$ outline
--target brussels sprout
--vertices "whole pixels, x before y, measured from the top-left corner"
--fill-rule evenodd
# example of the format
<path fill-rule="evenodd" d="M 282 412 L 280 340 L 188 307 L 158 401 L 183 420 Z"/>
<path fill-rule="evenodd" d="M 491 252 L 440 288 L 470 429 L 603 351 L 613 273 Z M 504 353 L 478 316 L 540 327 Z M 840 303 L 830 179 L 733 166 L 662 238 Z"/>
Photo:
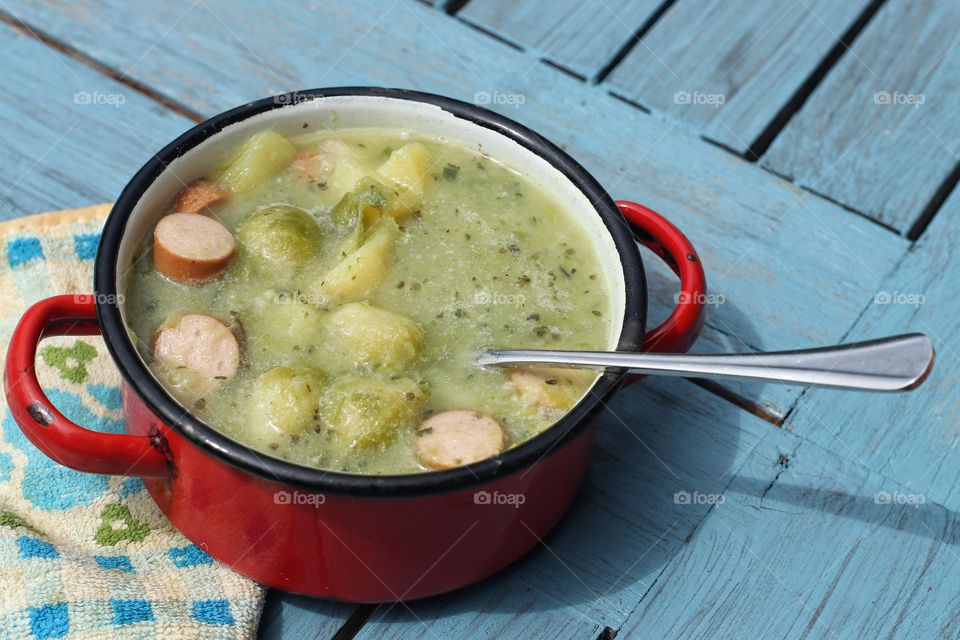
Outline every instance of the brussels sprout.
<path fill-rule="evenodd" d="M 362 302 L 343 305 L 330 314 L 328 339 L 338 357 L 341 369 L 365 368 L 375 371 L 397 372 L 416 357 L 423 343 L 423 334 L 419 326 L 410 318 Z"/>
<path fill-rule="evenodd" d="M 366 177 L 361 180 L 353 191 L 344 195 L 331 211 L 331 217 L 335 224 L 343 228 L 353 227 L 353 232 L 345 244 L 345 249 L 352 250 L 357 249 L 365 232 L 383 217 L 389 217 L 401 221 L 422 205 L 422 198 L 409 189 L 393 186 L 387 186 L 370 177 Z"/>
<path fill-rule="evenodd" d="M 326 378 L 318 369 L 278 367 L 261 374 L 251 385 L 247 410 L 246 421 L 249 433 L 261 435 L 258 439 L 262 441 L 279 434 L 291 435 L 311 427 L 317 424 L 319 403 L 323 394 Z"/>
<path fill-rule="evenodd" d="M 237 153 L 221 173 L 218 181 L 221 186 L 235 193 L 243 193 L 253 190 L 271 176 L 290 164 L 296 154 L 296 148 L 283 136 L 271 131 L 264 131 L 253 135 L 242 145 Z"/>
<path fill-rule="evenodd" d="M 259 209 L 245 218 L 238 229 L 238 237 L 248 256 L 258 269 L 289 277 L 301 268 L 316 255 L 320 247 L 321 235 L 319 227 L 312 217 L 305 210 L 289 205 L 270 205 Z"/>
<path fill-rule="evenodd" d="M 336 225 L 347 228 L 354 225 L 362 231 L 380 219 L 383 209 L 388 203 L 388 190 L 379 182 L 369 177 L 362 179 L 352 191 L 343 196 L 336 206 L 331 210 L 331 217 Z"/>
<path fill-rule="evenodd" d="M 320 279 L 312 288 L 311 294 L 320 296 L 337 298 L 342 302 L 352 302 L 361 300 L 371 293 L 380 283 L 391 266 L 393 242 L 399 234 L 399 227 L 392 218 L 384 218 L 371 229 L 366 239 L 358 249 L 349 253 Z"/>
<path fill-rule="evenodd" d="M 328 430 L 335 442 L 353 448 L 365 449 L 386 444 L 393 440 L 401 430 L 412 427 L 418 423 L 426 403 L 426 395 L 415 381 L 405 378 L 393 380 L 356 376 L 348 376 L 339 379 L 328 389 L 320 403 L 320 414 L 322 425 Z"/>

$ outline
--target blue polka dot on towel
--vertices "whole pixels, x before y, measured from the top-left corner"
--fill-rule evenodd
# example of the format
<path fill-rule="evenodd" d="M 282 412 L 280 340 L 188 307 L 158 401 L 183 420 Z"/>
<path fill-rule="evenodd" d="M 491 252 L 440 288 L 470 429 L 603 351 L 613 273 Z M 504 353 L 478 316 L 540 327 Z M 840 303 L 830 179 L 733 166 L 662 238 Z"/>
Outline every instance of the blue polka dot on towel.
<path fill-rule="evenodd" d="M 133 572 L 133 568 L 129 557 L 122 555 L 117 556 L 94 556 L 94 559 L 99 565 L 105 569 L 114 569 L 129 573 Z"/>
<path fill-rule="evenodd" d="M 99 234 L 78 234 L 74 236 L 75 253 L 80 260 L 91 260 L 95 258 L 100 237 Z"/>
<path fill-rule="evenodd" d="M 110 410 L 119 410 L 122 406 L 122 395 L 119 386 L 98 384 L 91 383 L 87 385 L 87 390 L 101 405 Z"/>
<path fill-rule="evenodd" d="M 63 638 L 69 630 L 68 604 L 64 603 L 48 604 L 38 607 L 30 607 L 29 613 L 31 632 L 36 640 L 45 640 L 53 638 Z"/>
<path fill-rule="evenodd" d="M 45 541 L 28 536 L 23 535 L 18 538 L 18 542 L 20 553 L 20 557 L 24 559 L 33 558 L 38 558 L 55 559 L 60 556 L 53 545 Z"/>
<path fill-rule="evenodd" d="M 146 489 L 142 479 L 135 477 L 132 478 L 126 478 L 122 481 L 121 486 L 117 493 L 119 497 L 124 498 L 134 495 Z"/>
<path fill-rule="evenodd" d="M 3 482 L 9 479 L 14 469 L 14 465 L 12 457 L 6 453 L 0 453 L 0 482 Z"/>
<path fill-rule="evenodd" d="M 115 599 L 110 601 L 113 612 L 113 624 L 118 625 L 123 625 L 146 621 L 150 621 L 154 619 L 150 601 L 142 599 L 130 600 L 117 600 Z"/>
<path fill-rule="evenodd" d="M 24 238 L 17 238 L 10 241 L 7 246 L 8 261 L 11 268 L 15 268 L 34 259 L 44 259 L 44 254 L 39 239 L 35 237 L 28 237 Z"/>
<path fill-rule="evenodd" d="M 229 603 L 227 600 L 206 600 L 202 601 L 194 601 L 193 606 L 193 611 L 195 619 L 203 623 L 221 625 L 234 625 L 234 620 L 230 612 Z"/>
<path fill-rule="evenodd" d="M 180 548 L 171 548 L 169 552 L 170 558 L 177 567 L 182 568 L 195 566 L 212 564 L 212 559 L 198 547 L 194 544 L 190 544 Z"/>

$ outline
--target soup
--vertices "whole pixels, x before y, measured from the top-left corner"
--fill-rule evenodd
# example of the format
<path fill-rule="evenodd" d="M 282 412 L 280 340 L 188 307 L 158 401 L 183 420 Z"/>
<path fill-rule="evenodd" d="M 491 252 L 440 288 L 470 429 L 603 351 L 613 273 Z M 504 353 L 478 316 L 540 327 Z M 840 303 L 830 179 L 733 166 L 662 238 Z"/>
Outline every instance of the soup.
<path fill-rule="evenodd" d="M 256 133 L 206 176 L 184 187 L 138 250 L 126 287 L 126 317 L 130 334 L 155 376 L 187 410 L 223 433 L 266 454 L 313 467 L 362 474 L 407 474 L 454 467 L 493 456 L 542 432 L 567 411 L 592 386 L 596 373 L 566 369 L 483 370 L 473 363 L 477 350 L 487 347 L 606 349 L 610 339 L 609 300 L 588 235 L 550 194 L 520 174 L 477 151 L 407 131 L 388 129 L 340 129 L 287 138 L 269 130 Z"/>

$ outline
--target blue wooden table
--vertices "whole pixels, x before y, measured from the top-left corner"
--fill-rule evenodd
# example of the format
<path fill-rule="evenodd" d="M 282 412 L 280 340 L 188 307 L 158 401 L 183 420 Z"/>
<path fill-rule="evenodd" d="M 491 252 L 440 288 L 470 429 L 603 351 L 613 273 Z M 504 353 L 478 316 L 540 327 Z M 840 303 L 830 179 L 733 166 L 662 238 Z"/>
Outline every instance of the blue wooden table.
<path fill-rule="evenodd" d="M 560 527 L 535 551 L 501 574 L 457 593 L 414 603 L 360 607 L 271 593 L 260 628 L 263 638 L 608 638 L 614 635 L 643 638 L 955 638 L 960 636 L 960 399 L 955 392 L 960 370 L 960 252 L 960 163 L 960 4 L 952 0 L 474 0 L 464 1 L 362 0 L 303 3 L 180 1 L 145 6 L 120 0 L 6 0 L 0 6 L 3 217 L 113 200 L 134 170 L 166 142 L 202 118 L 252 99 L 297 88 L 367 84 L 409 87 L 476 101 L 543 132 L 587 166 L 615 197 L 633 198 L 662 212 L 684 230 L 701 252 L 713 295 L 706 331 L 696 349 L 734 351 L 806 347 L 911 330 L 929 333 L 939 350 L 938 366 L 926 386 L 912 395 L 882 396 L 776 386 L 651 379 L 620 394 L 605 415 L 583 495 Z M 650 259 L 652 319 L 665 318 L 677 286 L 672 274 Z"/>

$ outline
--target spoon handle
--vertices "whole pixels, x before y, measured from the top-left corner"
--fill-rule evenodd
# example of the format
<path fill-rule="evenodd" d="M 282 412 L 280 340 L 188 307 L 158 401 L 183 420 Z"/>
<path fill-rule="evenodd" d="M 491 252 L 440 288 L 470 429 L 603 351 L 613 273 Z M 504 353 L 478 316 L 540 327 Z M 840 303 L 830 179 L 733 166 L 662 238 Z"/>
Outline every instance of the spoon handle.
<path fill-rule="evenodd" d="M 935 356 L 933 345 L 927 336 L 914 333 L 825 348 L 765 353 L 705 355 L 622 352 L 491 349 L 478 354 L 477 364 L 483 366 L 535 366 L 544 365 L 556 367 L 621 369 L 636 373 L 702 378 L 719 378 L 756 380 L 874 391 L 906 391 L 917 387 L 925 380 L 932 368 Z"/>

